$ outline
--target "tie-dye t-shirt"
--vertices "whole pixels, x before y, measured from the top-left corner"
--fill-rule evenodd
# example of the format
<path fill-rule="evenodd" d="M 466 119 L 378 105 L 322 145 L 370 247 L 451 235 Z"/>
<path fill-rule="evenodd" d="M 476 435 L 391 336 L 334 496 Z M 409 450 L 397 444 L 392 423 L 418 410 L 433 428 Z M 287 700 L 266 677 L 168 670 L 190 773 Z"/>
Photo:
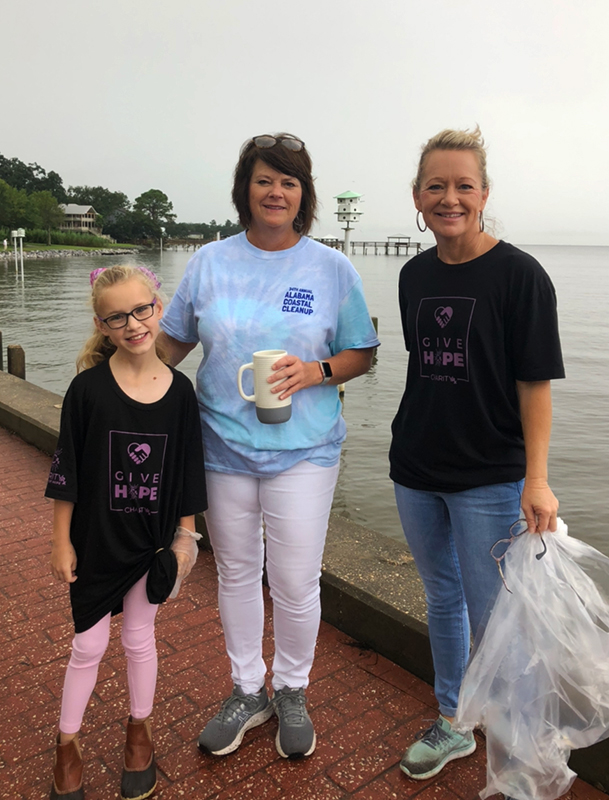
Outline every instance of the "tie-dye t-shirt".
<path fill-rule="evenodd" d="M 254 404 L 241 399 L 236 383 L 239 366 L 251 362 L 253 351 L 281 348 L 305 361 L 324 360 L 345 349 L 371 348 L 379 344 L 365 301 L 360 277 L 346 257 L 341 253 L 305 237 L 288 250 L 264 251 L 252 246 L 244 233 L 203 247 L 191 258 L 184 276 L 160 325 L 171 337 L 183 342 L 202 342 L 203 356 L 197 374 L 197 396 L 199 401 L 207 470 L 273 477 L 304 459 L 326 467 L 337 462 L 346 433 L 337 386 L 314 386 L 292 396 L 292 416 L 288 422 L 269 426 L 257 420 Z"/>

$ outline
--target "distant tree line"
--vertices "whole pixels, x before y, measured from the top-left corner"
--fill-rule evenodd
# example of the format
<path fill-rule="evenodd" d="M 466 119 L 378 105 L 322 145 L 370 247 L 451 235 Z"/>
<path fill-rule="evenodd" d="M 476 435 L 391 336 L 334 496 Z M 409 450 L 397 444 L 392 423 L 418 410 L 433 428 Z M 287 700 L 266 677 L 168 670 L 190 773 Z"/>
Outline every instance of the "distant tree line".
<path fill-rule="evenodd" d="M 61 203 L 68 202 L 66 192 L 61 178 L 58 173 L 52 171 L 48 173 L 36 163 L 26 164 L 15 158 L 9 159 L 0 154 L 0 178 L 13 187 L 24 191 L 28 194 L 35 192 L 48 191 Z"/>
<path fill-rule="evenodd" d="M 137 197 L 132 204 L 127 195 L 119 191 L 113 191 L 101 186 L 70 186 L 66 189 L 59 174 L 53 171 L 47 172 L 37 163 L 26 164 L 15 157 L 10 159 L 0 154 L 0 227 L 4 232 L 20 227 L 46 230 L 50 244 L 52 230 L 59 228 L 64 216 L 59 203 L 70 203 L 93 206 L 97 214 L 96 225 L 105 234 L 120 242 L 139 242 L 158 239 L 162 236 L 177 238 L 199 236 L 204 239 L 213 239 L 219 231 L 222 237 L 233 235 L 242 230 L 241 226 L 229 220 L 222 224 L 213 220 L 209 223 L 188 223 L 176 222 L 173 205 L 165 193 L 157 189 L 151 189 Z"/>
<path fill-rule="evenodd" d="M 166 225 L 166 229 L 167 233 L 170 237 L 179 239 L 196 236 L 206 240 L 215 238 L 218 231 L 223 238 L 234 235 L 243 230 L 239 223 L 233 222 L 228 219 L 223 223 L 219 223 L 213 219 L 208 223 L 187 223 L 171 222 Z"/>

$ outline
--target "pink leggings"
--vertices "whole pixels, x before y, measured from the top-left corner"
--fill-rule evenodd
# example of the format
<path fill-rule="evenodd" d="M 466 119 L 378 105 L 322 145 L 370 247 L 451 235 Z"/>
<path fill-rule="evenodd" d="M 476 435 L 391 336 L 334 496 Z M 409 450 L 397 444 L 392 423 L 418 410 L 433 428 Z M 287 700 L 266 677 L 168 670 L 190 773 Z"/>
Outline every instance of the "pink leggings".
<path fill-rule="evenodd" d="M 151 714 L 156 685 L 157 671 L 157 657 L 154 624 L 158 606 L 149 603 L 146 593 L 146 574 L 125 595 L 123 603 L 123 622 L 121 638 L 127 660 L 127 671 L 132 718 L 143 719 Z M 80 729 L 85 710 L 96 684 L 99 665 L 109 642 L 111 614 L 109 613 L 89 630 L 75 634 L 72 644 L 72 651 L 64 683 L 59 727 L 61 732 L 68 734 L 77 733 Z"/>

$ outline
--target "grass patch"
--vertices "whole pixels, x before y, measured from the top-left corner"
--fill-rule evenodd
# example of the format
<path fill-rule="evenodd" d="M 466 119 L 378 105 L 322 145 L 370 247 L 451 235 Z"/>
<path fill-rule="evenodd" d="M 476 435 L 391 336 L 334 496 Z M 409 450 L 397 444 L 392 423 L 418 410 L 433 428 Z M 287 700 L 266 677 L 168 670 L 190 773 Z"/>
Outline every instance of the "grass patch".
<path fill-rule="evenodd" d="M 105 238 L 88 233 L 84 233 L 79 231 L 67 231 L 51 230 L 49 239 L 49 231 L 38 229 L 26 229 L 25 236 L 26 243 L 45 243 L 53 245 L 68 246 L 90 248 L 105 248 L 111 243 Z"/>
<path fill-rule="evenodd" d="M 102 246 L 97 246 L 93 247 L 89 246 L 73 245 L 51 245 L 39 243 L 24 242 L 23 251 L 46 251 L 51 250 L 55 251 L 68 250 L 75 250 L 90 251 L 102 249 L 138 249 L 137 245 L 114 243 L 108 242 Z"/>

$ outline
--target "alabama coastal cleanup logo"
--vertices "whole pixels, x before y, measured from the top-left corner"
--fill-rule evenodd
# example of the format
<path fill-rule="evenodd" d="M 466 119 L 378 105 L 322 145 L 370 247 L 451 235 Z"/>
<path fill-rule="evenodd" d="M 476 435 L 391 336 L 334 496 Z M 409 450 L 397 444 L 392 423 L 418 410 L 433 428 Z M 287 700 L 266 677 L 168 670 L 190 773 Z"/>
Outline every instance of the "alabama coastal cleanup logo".
<path fill-rule="evenodd" d="M 455 384 L 459 381 L 469 381 L 469 337 L 475 302 L 475 298 L 457 297 L 434 297 L 421 299 L 416 317 L 416 337 L 419 355 L 420 376 L 435 381 Z"/>
<path fill-rule="evenodd" d="M 148 434 L 114 431 L 109 432 L 110 496 L 110 506 L 112 510 L 126 513 L 157 514 L 167 440 L 167 434 Z"/>
<path fill-rule="evenodd" d="M 289 287 L 284 296 L 282 307 L 282 312 L 287 313 L 295 313 L 307 315 L 311 315 L 314 311 L 313 304 L 315 300 L 314 294 L 311 290 L 297 287 Z"/>

